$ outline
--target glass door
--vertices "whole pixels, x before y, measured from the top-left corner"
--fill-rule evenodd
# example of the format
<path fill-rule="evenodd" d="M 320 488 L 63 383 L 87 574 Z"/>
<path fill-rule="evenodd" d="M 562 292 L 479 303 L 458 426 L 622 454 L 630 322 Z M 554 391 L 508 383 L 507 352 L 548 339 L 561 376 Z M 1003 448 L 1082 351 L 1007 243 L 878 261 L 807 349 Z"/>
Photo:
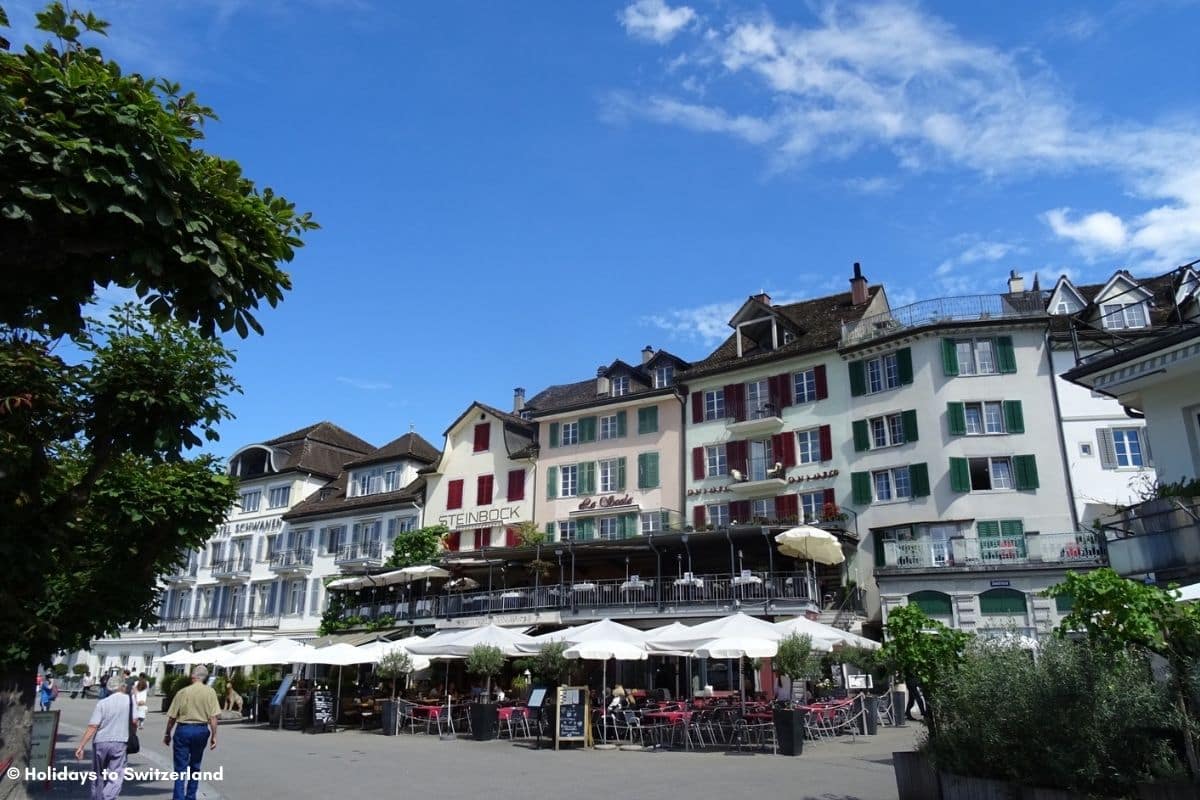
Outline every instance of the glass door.
<path fill-rule="evenodd" d="M 929 529 L 930 557 L 933 566 L 947 566 L 953 564 L 953 556 L 949 539 L 958 531 L 955 525 L 931 525 Z"/>

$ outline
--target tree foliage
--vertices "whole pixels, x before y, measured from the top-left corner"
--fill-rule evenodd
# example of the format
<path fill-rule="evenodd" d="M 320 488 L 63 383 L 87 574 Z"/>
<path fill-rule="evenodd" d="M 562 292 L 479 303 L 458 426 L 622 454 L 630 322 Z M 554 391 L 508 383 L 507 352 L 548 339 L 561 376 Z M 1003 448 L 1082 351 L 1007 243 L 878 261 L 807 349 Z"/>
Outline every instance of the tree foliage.
<path fill-rule="evenodd" d="M 971 638 L 969 634 L 950 628 L 930 618 L 915 604 L 910 603 L 890 611 L 887 618 L 887 639 L 880 655 L 884 662 L 893 666 L 908 680 L 915 679 L 926 694 L 927 700 L 932 700 L 950 672 L 960 663 L 965 649 Z"/>
<path fill-rule="evenodd" d="M 402 676 L 406 676 L 414 671 L 414 664 L 409 654 L 401 648 L 393 648 L 384 654 L 375 668 L 376 674 L 385 679 L 390 679 L 392 688 L 392 698 L 396 696 L 396 679 Z"/>
<path fill-rule="evenodd" d="M 390 570 L 413 566 L 421 566 L 436 563 L 441 550 L 441 542 L 449 531 L 446 525 L 440 524 L 398 533 L 393 542 L 393 553 L 389 558 L 386 565 Z"/>
<path fill-rule="evenodd" d="M 263 301 L 275 306 L 292 284 L 278 264 L 291 260 L 304 232 L 316 227 L 310 216 L 268 188 L 260 192 L 235 163 L 200 150 L 204 122 L 215 119 L 214 111 L 171 81 L 129 73 L 82 40 L 84 36 L 103 36 L 108 25 L 90 13 L 68 12 L 55 1 L 37 16 L 38 28 L 56 38 L 39 48 L 28 46 L 16 53 L 0 49 L 0 269 L 6 280 L 0 296 L 0 324 L 55 336 L 77 334 L 85 327 L 82 310 L 99 285 L 132 288 L 159 317 L 194 323 L 205 333 L 236 330 L 240 336 L 262 329 L 252 312 Z"/>
<path fill-rule="evenodd" d="M 468 673 L 487 678 L 484 698 L 490 698 L 492 679 L 502 671 L 505 660 L 503 652 L 497 647 L 485 644 L 480 644 L 473 647 L 466 659 L 466 669 Z"/>
<path fill-rule="evenodd" d="M 810 678 L 818 674 L 820 667 L 820 659 L 813 651 L 811 635 L 792 633 L 779 642 L 776 656 L 772 660 L 772 669 L 794 681 Z"/>

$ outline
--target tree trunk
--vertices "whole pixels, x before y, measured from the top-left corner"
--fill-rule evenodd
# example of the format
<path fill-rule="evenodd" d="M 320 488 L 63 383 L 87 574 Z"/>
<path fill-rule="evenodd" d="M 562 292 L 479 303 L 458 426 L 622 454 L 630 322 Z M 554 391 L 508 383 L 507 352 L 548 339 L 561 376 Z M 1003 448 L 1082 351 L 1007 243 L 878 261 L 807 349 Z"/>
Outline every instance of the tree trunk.
<path fill-rule="evenodd" d="M 0 673 L 0 763 L 12 759 L 10 766 L 19 768 L 23 773 L 28 764 L 35 693 L 35 667 Z M 0 777 L 0 800 L 28 797 L 25 780 L 12 780 L 6 777 Z"/>

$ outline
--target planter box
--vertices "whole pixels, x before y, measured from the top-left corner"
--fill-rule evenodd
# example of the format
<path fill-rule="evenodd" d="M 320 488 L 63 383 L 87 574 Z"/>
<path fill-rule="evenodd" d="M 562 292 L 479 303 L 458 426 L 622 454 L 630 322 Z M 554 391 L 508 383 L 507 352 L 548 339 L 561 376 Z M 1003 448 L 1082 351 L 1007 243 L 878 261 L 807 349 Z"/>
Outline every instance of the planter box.
<path fill-rule="evenodd" d="M 468 707 L 468 711 L 473 739 L 477 741 L 488 741 L 496 738 L 498 729 L 499 718 L 497 705 L 490 703 L 471 703 Z"/>
<path fill-rule="evenodd" d="M 805 712 L 798 710 L 777 708 L 772 711 L 778 753 L 782 755 L 797 756 L 802 754 L 805 734 Z"/>
<path fill-rule="evenodd" d="M 923 754 L 911 751 L 893 752 L 893 765 L 896 777 L 899 800 L 941 800 L 942 796 L 937 773 Z"/>

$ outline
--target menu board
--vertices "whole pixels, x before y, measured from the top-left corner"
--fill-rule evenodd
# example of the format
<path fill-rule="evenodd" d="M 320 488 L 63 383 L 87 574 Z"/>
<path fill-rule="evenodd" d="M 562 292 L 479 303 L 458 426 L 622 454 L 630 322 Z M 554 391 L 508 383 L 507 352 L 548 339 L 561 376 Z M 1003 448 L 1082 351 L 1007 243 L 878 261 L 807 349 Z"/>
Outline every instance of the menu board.
<path fill-rule="evenodd" d="M 314 728 L 324 731 L 335 726 L 335 709 L 333 695 L 331 691 L 317 691 L 313 693 L 312 708 Z"/>
<path fill-rule="evenodd" d="M 534 707 L 539 708 L 543 705 L 548 690 L 544 687 L 536 687 L 531 690 L 527 704 L 528 707 Z"/>
<path fill-rule="evenodd" d="M 33 712 L 30 751 L 29 766 L 38 769 L 46 769 L 53 765 L 53 760 L 60 710 Z"/>
<path fill-rule="evenodd" d="M 560 742 L 569 741 L 582 741 L 589 744 L 590 713 L 587 687 L 560 686 L 557 690 L 557 700 L 555 734 L 555 750 L 559 749 Z"/>

